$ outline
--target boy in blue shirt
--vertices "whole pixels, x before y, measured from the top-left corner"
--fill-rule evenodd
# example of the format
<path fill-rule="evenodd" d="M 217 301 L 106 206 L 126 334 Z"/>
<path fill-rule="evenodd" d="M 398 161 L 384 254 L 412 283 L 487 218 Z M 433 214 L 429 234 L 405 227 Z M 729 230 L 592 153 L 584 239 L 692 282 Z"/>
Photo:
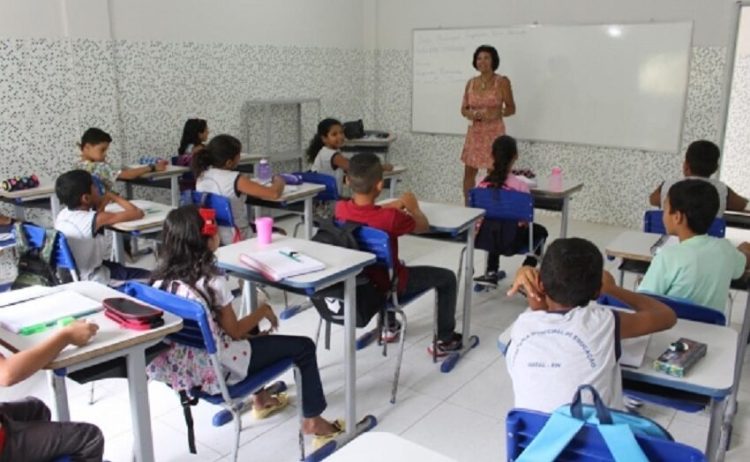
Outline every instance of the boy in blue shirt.
<path fill-rule="evenodd" d="M 711 237 L 706 234 L 717 214 L 719 206 L 719 195 L 714 186 L 703 180 L 689 179 L 674 184 L 669 190 L 664 205 L 663 220 L 667 233 L 679 237 L 680 244 L 664 247 L 657 253 L 644 277 L 638 290 L 672 297 L 686 299 L 703 306 L 725 313 L 730 283 L 743 275 L 748 265 L 748 255 L 750 244 L 744 243 L 736 248 L 726 239 Z"/>

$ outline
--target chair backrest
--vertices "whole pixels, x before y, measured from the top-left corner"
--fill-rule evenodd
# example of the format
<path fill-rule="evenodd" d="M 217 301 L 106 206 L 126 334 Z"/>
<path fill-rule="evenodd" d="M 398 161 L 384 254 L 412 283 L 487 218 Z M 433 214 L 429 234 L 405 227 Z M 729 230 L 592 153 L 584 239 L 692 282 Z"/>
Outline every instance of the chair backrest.
<path fill-rule="evenodd" d="M 315 196 L 316 200 L 328 202 L 329 201 L 335 201 L 339 200 L 339 197 L 337 181 L 334 176 L 317 172 L 297 172 L 296 175 L 300 175 L 304 182 L 324 185 L 326 188 Z"/>
<path fill-rule="evenodd" d="M 644 215 L 644 223 L 643 230 L 644 232 L 660 234 L 666 234 L 666 230 L 664 226 L 662 217 L 663 215 L 663 210 L 647 210 Z M 714 220 L 707 233 L 710 236 L 723 238 L 725 236 L 726 228 L 726 221 L 722 218 L 714 218 Z"/>
<path fill-rule="evenodd" d="M 53 268 L 61 268 L 70 271 L 72 275 L 75 275 L 74 279 L 77 279 L 77 267 L 72 252 L 69 247 L 66 239 L 63 233 L 57 232 L 50 263 Z M 46 229 L 29 223 L 24 223 L 23 228 L 29 244 L 33 248 L 40 249 L 46 237 Z"/>
<path fill-rule="evenodd" d="M 181 193 L 181 204 L 195 204 L 204 207 L 214 209 L 216 213 L 216 222 L 219 226 L 235 228 L 235 223 L 230 202 L 227 197 L 220 195 L 211 193 L 188 190 Z"/>
<path fill-rule="evenodd" d="M 534 202 L 532 194 L 509 190 L 504 190 L 496 188 L 472 188 L 469 193 L 469 203 L 470 207 L 479 208 L 486 210 L 485 218 L 493 220 L 508 220 L 533 222 L 534 214 Z"/>
<path fill-rule="evenodd" d="M 170 340 L 178 343 L 197 348 L 204 349 L 210 354 L 216 353 L 217 349 L 210 325 L 206 308 L 198 301 L 175 295 L 140 282 L 133 281 L 123 284 L 118 290 L 141 301 L 154 306 L 167 312 L 183 318 L 183 328 L 179 332 L 169 335 Z"/>
<path fill-rule="evenodd" d="M 392 253 L 390 243 L 390 238 L 387 232 L 367 226 L 361 226 L 353 233 L 361 251 L 374 254 L 376 258 L 376 263 L 386 266 L 389 271 L 393 270 L 395 264 Z"/>
<path fill-rule="evenodd" d="M 507 460 L 516 460 L 524 450 L 541 430 L 549 418 L 549 414 L 529 410 L 512 409 L 508 414 L 506 421 Z M 611 454 L 598 429 L 593 424 L 585 424 L 563 452 L 558 456 L 557 460 L 572 461 L 613 461 Z M 677 442 L 638 435 L 636 439 L 648 460 L 657 462 L 672 461 L 698 462 L 706 460 L 704 455 L 697 449 Z"/>
<path fill-rule="evenodd" d="M 686 300 L 672 298 L 654 294 L 646 294 L 665 304 L 674 310 L 678 318 L 690 320 L 704 323 L 724 326 L 727 322 L 725 315 L 721 312 L 714 309 L 695 304 Z M 603 295 L 596 301 L 601 305 L 619 307 L 628 307 L 623 302 L 611 296 Z"/>

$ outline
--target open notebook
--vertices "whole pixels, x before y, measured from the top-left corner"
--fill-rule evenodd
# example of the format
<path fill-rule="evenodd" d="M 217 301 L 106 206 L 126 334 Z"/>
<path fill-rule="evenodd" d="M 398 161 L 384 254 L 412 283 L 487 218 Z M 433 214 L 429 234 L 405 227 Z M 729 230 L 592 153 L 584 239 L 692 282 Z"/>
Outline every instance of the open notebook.
<path fill-rule="evenodd" d="M 72 317 L 78 317 L 101 310 L 101 303 L 71 290 L 63 290 L 41 291 L 33 290 L 26 293 L 26 298 L 21 298 L 0 308 L 0 326 L 17 334 L 25 328 L 36 326 L 53 324 L 60 320 Z"/>
<path fill-rule="evenodd" d="M 325 264 L 313 258 L 295 251 L 292 248 L 286 247 L 271 250 L 255 252 L 251 254 L 240 254 L 240 261 L 247 266 L 258 271 L 268 279 L 275 281 L 303 274 L 305 274 L 325 269 Z"/>

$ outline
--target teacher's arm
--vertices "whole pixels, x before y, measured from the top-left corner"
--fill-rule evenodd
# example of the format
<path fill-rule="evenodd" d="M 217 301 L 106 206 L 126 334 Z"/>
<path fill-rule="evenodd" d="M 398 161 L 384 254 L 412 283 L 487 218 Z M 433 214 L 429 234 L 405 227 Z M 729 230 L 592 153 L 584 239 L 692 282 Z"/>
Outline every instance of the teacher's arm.
<path fill-rule="evenodd" d="M 502 77 L 500 88 L 502 99 L 504 106 L 501 110 L 501 115 L 504 117 L 508 117 L 514 115 L 516 112 L 516 107 L 514 99 L 510 80 L 506 77 Z"/>
<path fill-rule="evenodd" d="M 471 78 L 466 85 L 461 107 L 461 112 L 462 116 L 470 120 L 476 120 L 476 111 L 472 111 L 468 103 L 468 93 L 469 87 L 471 83 Z"/>

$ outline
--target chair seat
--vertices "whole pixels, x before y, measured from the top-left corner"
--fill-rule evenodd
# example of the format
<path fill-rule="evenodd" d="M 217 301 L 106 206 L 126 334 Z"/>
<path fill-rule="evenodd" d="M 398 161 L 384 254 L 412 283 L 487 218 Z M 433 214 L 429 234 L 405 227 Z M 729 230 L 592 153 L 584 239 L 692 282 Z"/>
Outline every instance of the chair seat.
<path fill-rule="evenodd" d="M 621 271 L 630 272 L 628 273 L 644 274 L 646 273 L 651 263 L 635 260 L 624 259 L 618 268 Z"/>
<path fill-rule="evenodd" d="M 230 397 L 234 399 L 246 396 L 261 388 L 292 367 L 293 363 L 291 359 L 284 359 L 248 377 L 236 384 L 227 386 Z M 225 402 L 220 393 L 212 395 L 206 393 L 200 392 L 195 396 L 213 404 L 220 404 Z"/>

